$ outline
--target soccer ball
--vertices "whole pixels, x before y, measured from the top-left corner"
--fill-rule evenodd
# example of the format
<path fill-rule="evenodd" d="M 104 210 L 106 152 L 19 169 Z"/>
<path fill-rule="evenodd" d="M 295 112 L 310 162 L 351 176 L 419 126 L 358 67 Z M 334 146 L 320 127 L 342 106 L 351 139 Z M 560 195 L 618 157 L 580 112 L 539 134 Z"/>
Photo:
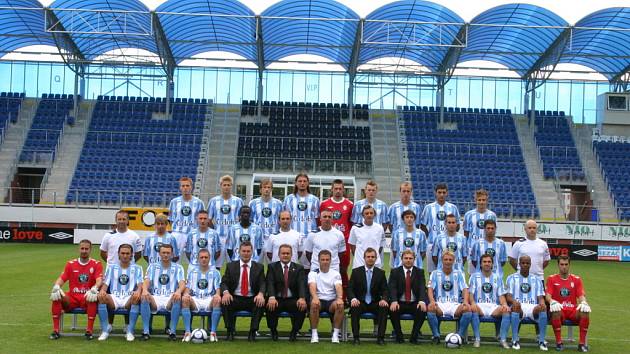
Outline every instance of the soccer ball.
<path fill-rule="evenodd" d="M 462 339 L 459 334 L 455 333 L 450 333 L 446 335 L 445 340 L 445 345 L 446 347 L 451 349 L 456 348 L 460 348 L 462 344 Z"/>
<path fill-rule="evenodd" d="M 191 342 L 195 344 L 201 344 L 208 340 L 208 335 L 206 331 L 203 329 L 199 328 L 192 330 L 191 337 Z"/>

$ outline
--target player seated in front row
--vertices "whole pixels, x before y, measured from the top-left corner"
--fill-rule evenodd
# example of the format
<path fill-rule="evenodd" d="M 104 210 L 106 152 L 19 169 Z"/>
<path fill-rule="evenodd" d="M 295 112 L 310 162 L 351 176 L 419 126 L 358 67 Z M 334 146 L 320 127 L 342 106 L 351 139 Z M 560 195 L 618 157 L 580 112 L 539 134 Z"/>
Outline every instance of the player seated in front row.
<path fill-rule="evenodd" d="M 98 297 L 99 303 L 98 308 L 98 312 L 101 324 L 102 332 L 98 339 L 102 341 L 107 339 L 112 329 L 110 318 L 112 319 L 115 310 L 122 309 L 129 310 L 129 324 L 126 330 L 126 337 L 127 341 L 131 341 L 135 340 L 134 331 L 138 316 L 140 311 L 139 306 L 141 298 L 143 278 L 143 270 L 139 265 L 130 263 L 134 252 L 132 246 L 128 244 L 121 244 L 118 249 L 118 263 L 108 266 L 105 273 Z"/>
<path fill-rule="evenodd" d="M 182 316 L 185 328 L 185 334 L 182 342 L 189 342 L 191 339 L 191 311 L 211 311 L 210 342 L 218 342 L 216 331 L 218 323 L 221 316 L 221 301 L 220 290 L 221 276 L 214 266 L 210 266 L 211 252 L 204 248 L 199 250 L 196 259 L 198 264 L 197 267 L 189 267 L 188 272 L 185 292 L 182 298 Z"/>
<path fill-rule="evenodd" d="M 332 343 L 339 343 L 339 337 L 344 315 L 344 307 L 342 283 L 340 272 L 331 268 L 331 252 L 325 249 L 321 249 L 318 254 L 318 269 L 310 271 L 308 278 L 309 291 L 311 296 L 310 321 L 312 334 L 311 335 L 311 343 L 319 343 L 318 331 L 319 317 L 322 312 L 328 312 L 333 318 L 333 326 Z"/>
<path fill-rule="evenodd" d="M 88 319 L 85 337 L 89 340 L 93 339 L 93 324 L 96 316 L 97 310 L 98 288 L 100 287 L 102 279 L 102 266 L 100 262 L 90 258 L 91 249 L 92 243 L 88 240 L 82 240 L 79 244 L 79 258 L 68 261 L 65 266 L 64 270 L 54 284 L 50 297 L 52 304 L 53 331 L 49 338 L 55 340 L 60 338 L 60 318 L 62 315 L 62 311 L 69 311 L 78 308 L 86 309 Z M 68 294 L 65 294 L 61 288 L 66 281 L 70 282 Z"/>
<path fill-rule="evenodd" d="M 179 264 L 172 262 L 172 257 L 173 247 L 169 244 L 162 244 L 160 247 L 160 254 L 161 262 L 150 264 L 147 269 L 143 285 L 141 307 L 141 315 L 143 323 L 143 331 L 142 340 L 146 340 L 150 339 L 150 327 L 151 313 L 155 314 L 159 311 L 170 310 L 171 316 L 169 336 L 169 340 L 176 340 L 176 329 L 181 309 L 181 298 L 185 288 L 184 268 Z"/>
<path fill-rule="evenodd" d="M 441 255 L 441 263 L 442 269 L 436 269 L 431 273 L 428 288 L 429 305 L 427 314 L 433 337 L 432 340 L 436 345 L 440 340 L 440 331 L 439 327 L 438 316 L 451 316 L 454 318 L 459 318 L 459 329 L 458 334 L 463 338 L 467 327 L 471 319 L 468 288 L 462 271 L 454 269 L 455 254 L 447 248 Z"/>
<path fill-rule="evenodd" d="M 543 351 L 548 351 L 547 347 L 545 343 L 545 336 L 547 321 L 547 310 L 545 301 L 543 280 L 534 274 L 530 274 L 531 260 L 530 256 L 521 256 L 519 259 L 520 270 L 507 277 L 507 291 L 506 298 L 511 306 L 512 348 L 516 350 L 520 349 L 519 336 L 519 325 L 521 320 L 526 317 L 536 321 L 538 325 L 539 345 L 539 349 Z"/>

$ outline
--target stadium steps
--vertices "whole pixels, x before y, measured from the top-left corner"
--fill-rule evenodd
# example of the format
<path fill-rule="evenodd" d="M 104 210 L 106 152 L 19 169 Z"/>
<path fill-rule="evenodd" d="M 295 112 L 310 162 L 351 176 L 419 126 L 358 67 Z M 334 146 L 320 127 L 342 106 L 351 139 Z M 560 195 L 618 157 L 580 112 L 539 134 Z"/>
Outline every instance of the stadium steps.
<path fill-rule="evenodd" d="M 200 195 L 204 203 L 211 197 L 220 193 L 219 182 L 220 177 L 227 174 L 235 178 L 236 160 L 240 123 L 240 105 L 215 105 L 213 111 L 213 117 L 209 132 L 209 147 L 207 151 L 207 163 L 205 167 L 204 178 Z"/>
<path fill-rule="evenodd" d="M 377 197 L 389 204 L 393 203 L 399 199 L 398 187 L 401 181 L 402 172 L 401 163 L 401 152 L 400 133 L 398 130 L 398 120 L 396 116 L 396 112 L 392 110 L 370 110 L 370 124 L 372 152 L 373 175 L 373 179 L 378 183 L 379 189 Z"/>
<path fill-rule="evenodd" d="M 195 184 L 193 189 L 193 193 L 198 196 L 201 194 L 205 179 L 205 177 L 208 173 L 207 169 L 207 165 L 209 162 L 208 155 L 208 151 L 210 147 L 210 141 L 211 127 L 213 120 L 214 116 L 213 105 L 212 100 L 208 105 L 206 112 L 204 124 L 202 143 L 200 149 L 199 158 L 197 168 L 197 174 L 195 180 Z M 205 195 L 203 198 L 205 199 Z"/>
<path fill-rule="evenodd" d="M 554 220 L 564 220 L 565 216 L 559 198 L 552 180 L 545 180 L 541 163 L 539 157 L 539 153 L 535 143 L 532 129 L 528 124 L 527 116 L 513 114 L 514 120 L 528 175 L 540 213 L 541 219 Z"/>
<path fill-rule="evenodd" d="M 82 150 L 96 101 L 90 100 L 79 101 L 79 111 L 74 126 L 65 126 L 63 135 L 61 136 L 60 151 L 52 167 L 45 185 L 40 204 L 59 203 L 63 203 L 66 199 L 66 195 Z"/>
<path fill-rule="evenodd" d="M 596 126 L 584 124 L 579 125 L 571 124 L 571 130 L 581 162 L 586 173 L 589 178 L 588 180 L 590 183 L 588 187 L 592 191 L 591 196 L 593 200 L 593 204 L 599 211 L 600 220 L 607 222 L 618 222 L 618 216 L 612 199 L 608 190 L 608 186 L 604 179 L 594 151 L 592 147 L 592 129 Z"/>
<path fill-rule="evenodd" d="M 0 147 L 0 185 L 2 188 L 0 191 L 0 200 L 4 200 L 11 182 L 16 171 L 16 164 L 18 161 L 19 155 L 26 140 L 26 137 L 31 126 L 40 100 L 36 98 L 25 98 L 22 102 L 18 116 L 18 120 L 16 124 L 9 124 L 4 141 Z"/>

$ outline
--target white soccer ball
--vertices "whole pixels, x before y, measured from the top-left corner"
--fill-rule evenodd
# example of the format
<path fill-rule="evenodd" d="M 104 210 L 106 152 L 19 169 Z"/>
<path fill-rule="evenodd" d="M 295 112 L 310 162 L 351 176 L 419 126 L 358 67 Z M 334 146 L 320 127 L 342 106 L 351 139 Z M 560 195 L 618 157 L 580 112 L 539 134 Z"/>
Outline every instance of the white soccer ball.
<path fill-rule="evenodd" d="M 199 328 L 192 330 L 191 337 L 191 342 L 195 344 L 201 344 L 208 340 L 208 335 L 206 331 L 203 329 Z"/>
<path fill-rule="evenodd" d="M 452 349 L 456 348 L 460 348 L 462 344 L 462 339 L 460 335 L 456 333 L 450 333 L 446 335 L 445 340 L 445 346 L 448 348 Z"/>

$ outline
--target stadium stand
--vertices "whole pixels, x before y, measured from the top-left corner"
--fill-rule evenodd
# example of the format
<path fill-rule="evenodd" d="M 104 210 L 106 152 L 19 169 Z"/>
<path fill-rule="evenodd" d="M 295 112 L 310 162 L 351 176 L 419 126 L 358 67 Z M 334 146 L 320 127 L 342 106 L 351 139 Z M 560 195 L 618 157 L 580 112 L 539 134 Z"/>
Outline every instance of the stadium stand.
<path fill-rule="evenodd" d="M 22 100 L 25 96 L 25 93 L 2 92 L 0 94 L 0 143 L 4 142 L 4 136 L 9 123 L 17 123 L 18 115 Z"/>
<path fill-rule="evenodd" d="M 565 115 L 564 111 L 535 111 L 535 124 L 536 128 L 535 137 L 535 141 L 538 148 L 543 167 L 543 174 L 546 179 L 554 178 L 565 179 L 584 179 L 585 175 L 581 165 L 575 144 L 570 130 L 569 123 Z"/>
<path fill-rule="evenodd" d="M 539 213 L 524 162 L 513 119 L 510 110 L 447 107 L 444 117 L 445 126 L 439 127 L 439 108 L 427 107 L 404 106 L 398 113 L 404 123 L 407 145 L 407 150 L 415 200 L 422 203 L 434 200 L 433 189 L 436 183 L 444 182 L 448 184 L 450 201 L 459 206 L 461 215 L 471 207 L 475 189 L 484 188 L 491 191 L 490 207 L 498 216 L 509 217 L 537 217 Z"/>
<path fill-rule="evenodd" d="M 350 110 L 345 104 L 298 102 L 285 102 L 265 101 L 262 105 L 261 115 L 268 118 L 268 122 L 241 122 L 238 149 L 238 169 L 275 170 L 291 170 L 294 162 L 297 170 L 311 171 L 315 169 L 320 172 L 327 173 L 339 172 L 344 173 L 369 173 L 371 169 L 371 157 L 370 128 L 366 126 L 342 125 L 342 121 L 347 121 L 350 116 Z M 258 114 L 256 101 L 243 101 L 241 108 L 241 116 L 252 116 Z M 352 110 L 354 119 L 366 122 L 369 117 L 368 105 L 358 105 Z"/>
<path fill-rule="evenodd" d="M 71 124 L 73 120 L 70 115 L 70 110 L 74 109 L 73 95 L 59 94 L 43 94 L 38 106 L 32 125 L 29 131 L 20 156 L 20 162 L 25 163 L 33 163 L 37 164 L 46 163 L 51 163 L 55 158 L 57 151 L 60 136 L 63 135 L 64 126 L 66 123 Z"/>
<path fill-rule="evenodd" d="M 175 99 L 171 105 L 172 118 L 167 120 L 165 99 L 159 98 L 116 96 L 118 97 L 99 96 L 93 115 L 85 143 L 66 198 L 67 202 L 92 203 L 158 204 L 164 206 L 178 189 L 178 178 L 188 175 L 192 178 L 196 175 L 208 103 L 207 99 Z"/>
<path fill-rule="evenodd" d="M 593 146 L 598 158 L 602 173 L 608 185 L 608 189 L 613 198 L 618 214 L 619 218 L 626 221 L 630 220 L 630 189 L 628 186 L 628 180 L 630 180 L 630 144 L 622 142 L 594 141 Z"/>

